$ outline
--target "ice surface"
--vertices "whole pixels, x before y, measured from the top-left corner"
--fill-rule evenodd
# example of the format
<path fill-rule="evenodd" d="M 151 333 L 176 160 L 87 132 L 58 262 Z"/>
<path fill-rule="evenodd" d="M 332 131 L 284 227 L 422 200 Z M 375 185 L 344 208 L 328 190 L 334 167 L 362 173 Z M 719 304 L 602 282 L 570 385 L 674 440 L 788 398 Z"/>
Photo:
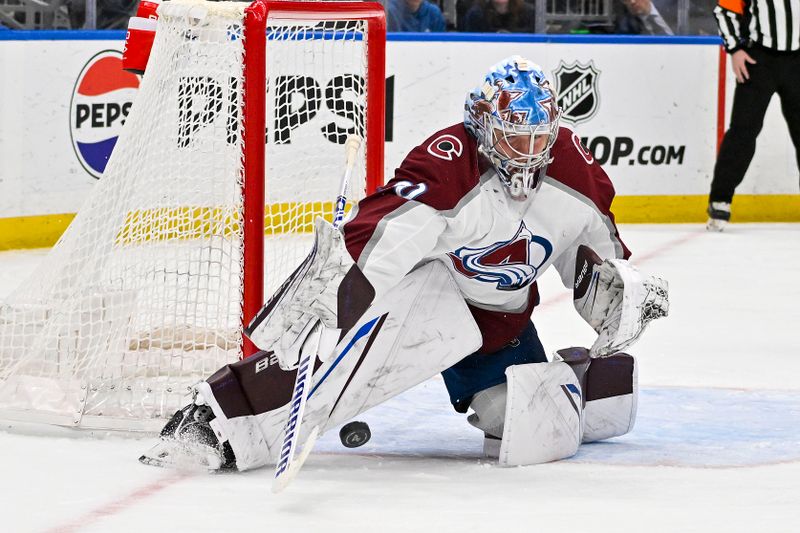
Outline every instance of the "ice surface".
<path fill-rule="evenodd" d="M 638 421 L 632 433 L 606 442 L 584 445 L 573 459 L 552 464 L 504 469 L 481 457 L 481 434 L 449 407 L 442 381 L 437 377 L 359 417 L 370 423 L 373 436 L 368 444 L 352 451 L 340 446 L 336 430 L 326 433 L 293 484 L 281 495 L 270 494 L 271 470 L 228 475 L 202 475 L 173 472 L 140 465 L 135 459 L 153 441 L 118 437 L 78 438 L 69 430 L 45 432 L 23 426 L 0 434 L 0 514 L 2 531 L 180 532 L 223 531 L 350 531 L 457 532 L 610 531 L 797 532 L 800 515 L 800 307 L 800 286 L 795 280 L 800 262 L 800 225 L 733 225 L 723 234 L 709 234 L 697 226 L 623 226 L 620 231 L 641 269 L 667 277 L 671 288 L 671 317 L 655 322 L 631 351 L 639 358 L 641 390 Z M 594 335 L 572 309 L 570 296 L 550 272 L 541 283 L 542 304 L 533 315 L 546 349 L 590 344 Z M 0 253 L 0 298 L 44 256 L 40 251 Z"/>

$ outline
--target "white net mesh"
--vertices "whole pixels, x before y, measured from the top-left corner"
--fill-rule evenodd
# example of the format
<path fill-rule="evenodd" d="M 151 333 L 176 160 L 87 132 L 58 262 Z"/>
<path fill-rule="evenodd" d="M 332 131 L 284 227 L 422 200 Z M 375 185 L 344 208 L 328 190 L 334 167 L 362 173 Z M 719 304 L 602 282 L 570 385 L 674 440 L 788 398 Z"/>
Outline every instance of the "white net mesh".
<path fill-rule="evenodd" d="M 344 144 L 349 134 L 364 138 L 366 102 L 366 23 L 362 21 L 294 21 L 270 19 L 268 24 L 267 61 L 267 128 L 266 171 L 268 178 L 266 188 L 267 226 L 273 235 L 265 243 L 266 268 L 268 272 L 290 273 L 307 253 L 308 247 L 288 246 L 292 251 L 287 253 L 286 241 L 296 241 L 295 231 L 311 232 L 314 217 L 331 214 L 344 166 Z M 365 188 L 365 151 L 362 146 L 359 159 L 350 182 L 350 199 L 360 199 Z M 281 284 L 284 276 L 267 276 L 266 293 L 270 294 Z M 280 176 L 280 180 L 270 180 L 269 176 Z"/>
<path fill-rule="evenodd" d="M 185 403 L 192 384 L 241 356 L 243 162 L 242 158 L 243 14 L 246 3 L 167 2 L 161 6 L 156 42 L 135 103 L 106 171 L 77 217 L 41 265 L 0 307 L 0 409 L 3 417 L 103 428 L 156 429 L 164 418 Z M 307 253 L 312 219 L 317 215 L 330 216 L 344 164 L 343 142 L 348 134 L 364 135 L 366 28 L 361 21 L 326 23 L 317 20 L 285 22 L 270 20 L 267 42 L 267 109 L 265 266 L 266 296 L 271 293 Z M 363 194 L 365 159 L 361 156 L 350 191 L 353 198 Z"/>

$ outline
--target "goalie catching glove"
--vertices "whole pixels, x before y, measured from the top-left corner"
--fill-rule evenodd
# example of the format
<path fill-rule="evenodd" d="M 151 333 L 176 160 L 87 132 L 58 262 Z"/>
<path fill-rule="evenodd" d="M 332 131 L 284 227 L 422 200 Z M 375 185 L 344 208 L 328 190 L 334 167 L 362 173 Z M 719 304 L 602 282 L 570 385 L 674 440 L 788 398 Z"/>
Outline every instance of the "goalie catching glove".
<path fill-rule="evenodd" d="M 601 260 L 593 250 L 583 245 L 578 248 L 574 292 L 574 304 L 579 314 L 599 335 L 589 352 L 594 357 L 605 356 L 622 350 L 636 341 L 650 321 L 667 315 L 669 310 L 668 285 L 665 280 L 654 276 L 644 276 L 626 260 L 619 259 Z"/>
<path fill-rule="evenodd" d="M 330 331 L 335 332 L 332 350 L 338 337 L 337 324 L 338 291 L 343 279 L 355 265 L 346 248 L 342 234 L 330 224 L 321 218 L 315 220 L 315 240 L 311 251 L 307 257 L 281 286 L 254 318 L 245 331 L 252 342 L 260 349 L 274 352 L 281 367 L 285 370 L 297 368 L 301 349 L 320 322 Z M 324 360 L 325 347 L 320 347 L 320 359 Z"/>

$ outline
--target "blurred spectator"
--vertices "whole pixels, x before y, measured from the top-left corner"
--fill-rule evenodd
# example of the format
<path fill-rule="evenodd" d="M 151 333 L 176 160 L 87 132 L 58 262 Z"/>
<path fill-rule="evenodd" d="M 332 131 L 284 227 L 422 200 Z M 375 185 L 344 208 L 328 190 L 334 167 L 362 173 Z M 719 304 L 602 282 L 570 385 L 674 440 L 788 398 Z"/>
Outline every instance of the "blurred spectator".
<path fill-rule="evenodd" d="M 651 35 L 674 35 L 673 31 L 667 23 L 651 0 L 621 0 L 621 9 L 616 18 L 615 23 L 615 32 L 622 34 Z"/>
<path fill-rule="evenodd" d="M 472 7 L 475 3 L 475 0 L 456 0 L 455 8 L 456 14 L 456 31 L 466 31 L 464 27 L 467 13 Z"/>
<path fill-rule="evenodd" d="M 391 32 L 446 32 L 446 25 L 444 17 L 439 7 L 426 0 L 387 0 L 385 7 L 387 15 L 387 30 Z"/>
<path fill-rule="evenodd" d="M 5 29 L 37 30 L 42 29 L 65 29 L 69 28 L 66 9 L 62 0 L 0 0 L 0 30 Z"/>
<path fill-rule="evenodd" d="M 467 11 L 463 27 L 464 31 L 490 33 L 500 32 L 523 33 L 533 33 L 535 29 L 535 7 L 522 0 L 476 0 L 475 4 Z"/>
<path fill-rule="evenodd" d="M 694 35 L 718 35 L 716 20 L 714 16 L 714 9 L 717 4 L 717 0 L 691 0 L 689 8 L 689 34 Z"/>
<path fill-rule="evenodd" d="M 96 29 L 126 29 L 130 17 L 135 15 L 140 0 L 96 0 L 96 10 L 97 16 L 96 25 Z M 65 0 L 69 14 L 70 23 L 71 29 L 79 29 L 84 27 L 86 20 L 86 0 Z"/>

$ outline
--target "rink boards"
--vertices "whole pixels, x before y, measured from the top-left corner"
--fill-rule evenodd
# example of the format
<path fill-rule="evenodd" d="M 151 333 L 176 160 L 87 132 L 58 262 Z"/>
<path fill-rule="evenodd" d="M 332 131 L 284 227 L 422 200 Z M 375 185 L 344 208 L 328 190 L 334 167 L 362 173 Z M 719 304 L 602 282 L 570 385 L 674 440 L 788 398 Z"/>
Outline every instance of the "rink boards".
<path fill-rule="evenodd" d="M 619 220 L 630 222 L 701 222 L 719 139 L 729 114 L 734 82 L 715 38 L 651 38 L 576 36 L 390 34 L 387 51 L 387 135 L 385 167 L 389 178 L 408 150 L 442 127 L 461 121 L 465 91 L 476 85 L 489 66 L 507 55 L 518 54 L 537 60 L 559 90 L 564 125 L 574 130 L 614 180 L 619 198 L 614 208 Z M 89 71 L 106 76 L 109 62 L 98 60 L 118 56 L 123 44 L 122 32 L 2 32 L 0 40 L 0 156 L 0 249 L 50 245 L 62 232 L 101 174 L 103 149 L 110 153 L 138 90 L 138 80 L 132 75 L 120 77 L 88 95 L 77 84 Z M 753 163 L 738 193 L 734 219 L 753 221 L 800 221 L 800 205 L 794 150 L 776 98 L 771 104 Z M 322 131 L 321 122 L 313 118 L 297 127 Z M 331 80 L 316 80 L 322 88 Z M 347 120 L 340 118 L 339 126 L 348 127 Z"/>

